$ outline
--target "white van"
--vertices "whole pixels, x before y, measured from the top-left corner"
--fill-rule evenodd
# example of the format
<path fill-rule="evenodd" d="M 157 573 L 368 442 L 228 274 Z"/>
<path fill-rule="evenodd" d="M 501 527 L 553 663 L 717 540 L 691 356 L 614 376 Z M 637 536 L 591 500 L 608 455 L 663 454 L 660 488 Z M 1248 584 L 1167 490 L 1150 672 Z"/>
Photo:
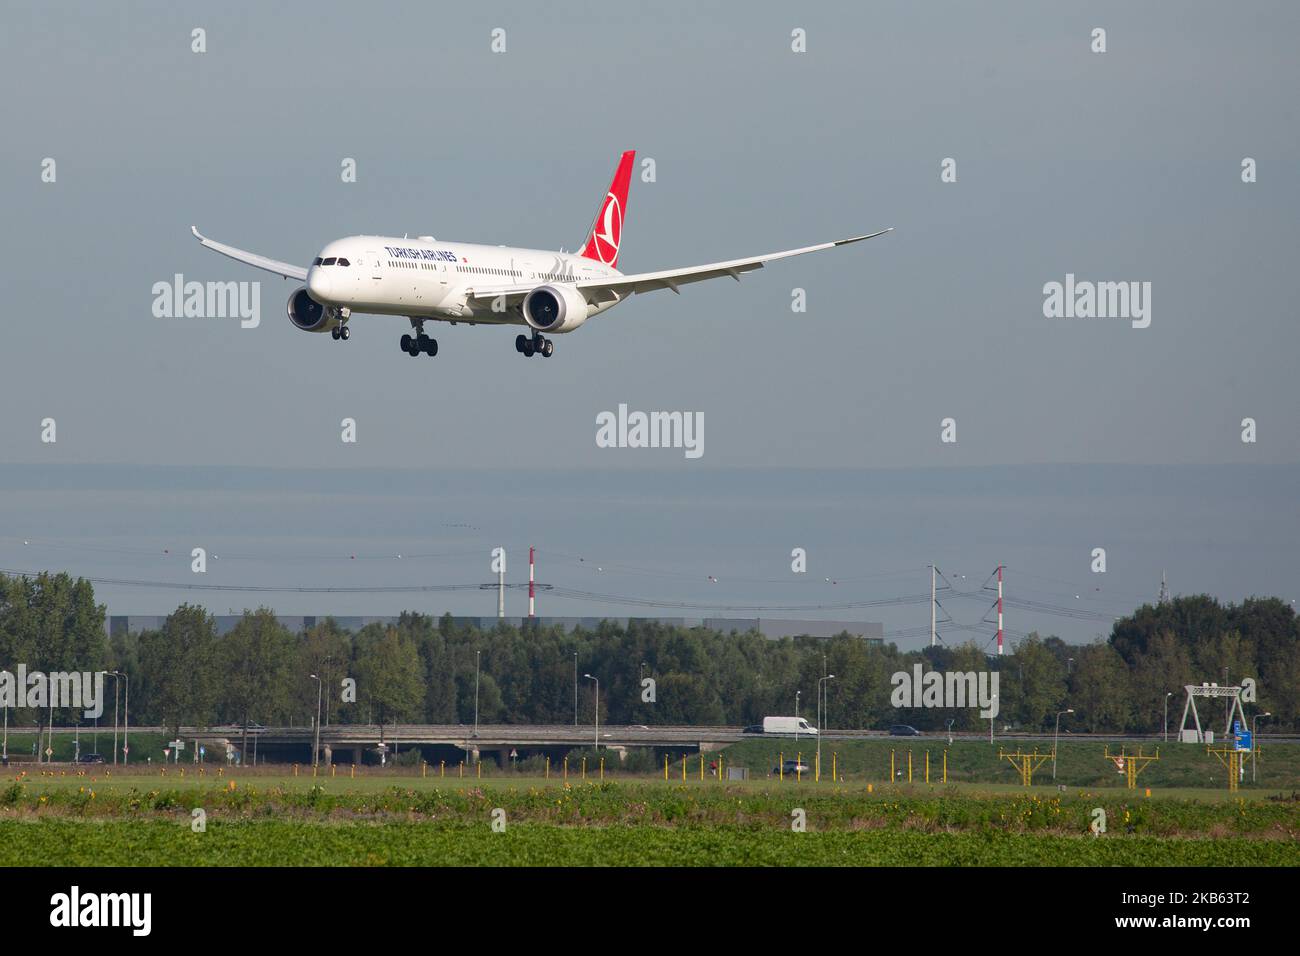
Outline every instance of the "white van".
<path fill-rule="evenodd" d="M 782 735 L 790 735 L 799 734 L 816 735 L 818 732 L 817 728 L 810 726 L 805 718 L 773 716 L 763 718 L 763 734 Z"/>

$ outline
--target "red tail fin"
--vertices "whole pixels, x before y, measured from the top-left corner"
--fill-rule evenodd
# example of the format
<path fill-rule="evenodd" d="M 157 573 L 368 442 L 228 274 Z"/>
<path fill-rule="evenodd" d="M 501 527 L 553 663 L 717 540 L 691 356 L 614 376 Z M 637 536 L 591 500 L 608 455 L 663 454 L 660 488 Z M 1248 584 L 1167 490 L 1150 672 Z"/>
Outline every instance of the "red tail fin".
<path fill-rule="evenodd" d="M 623 228 L 626 214 L 629 188 L 635 154 L 634 149 L 623 153 L 607 192 L 602 201 L 581 253 L 584 257 L 601 262 L 612 267 L 617 268 Z"/>

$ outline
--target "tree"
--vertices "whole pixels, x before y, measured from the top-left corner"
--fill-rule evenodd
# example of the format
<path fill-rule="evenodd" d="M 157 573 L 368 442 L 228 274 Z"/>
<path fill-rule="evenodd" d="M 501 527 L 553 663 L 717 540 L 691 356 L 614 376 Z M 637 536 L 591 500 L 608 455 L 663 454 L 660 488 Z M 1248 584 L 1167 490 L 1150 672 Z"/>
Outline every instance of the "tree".
<path fill-rule="evenodd" d="M 280 624 L 271 610 L 261 606 L 255 611 L 246 610 L 241 620 L 223 640 L 221 656 L 225 681 L 224 706 L 228 714 L 236 719 L 243 728 L 241 753 L 247 754 L 248 724 L 254 715 L 261 721 L 272 721 L 285 712 L 290 693 L 290 670 L 294 657 L 294 639 L 291 633 Z"/>
<path fill-rule="evenodd" d="M 1020 641 L 1002 669 L 1008 701 L 1011 705 L 1008 716 L 1014 716 L 1017 722 L 1028 729 L 1042 729 L 1051 724 L 1056 713 L 1065 708 L 1060 705 L 1066 700 L 1065 667 L 1035 632 Z M 1013 674 L 1013 679 L 1005 680 Z"/>
<path fill-rule="evenodd" d="M 414 643 L 395 626 L 367 625 L 357 636 L 355 665 L 359 702 L 377 717 L 383 741 L 383 727 L 386 722 L 404 720 L 421 713 L 423 700 L 422 670 L 420 656 Z"/>
<path fill-rule="evenodd" d="M 219 695 L 218 642 L 214 618 L 201 607 L 184 604 L 167 617 L 160 630 L 140 635 L 141 674 L 140 687 L 151 718 L 168 726 L 178 735 L 182 724 L 205 725 L 212 717 Z"/>
<path fill-rule="evenodd" d="M 1092 644 L 1084 647 L 1077 655 L 1072 677 L 1070 698 L 1074 704 L 1076 723 L 1089 732 L 1121 732 L 1127 729 L 1132 713 L 1128 672 L 1123 659 L 1115 649 L 1108 644 Z"/>
<path fill-rule="evenodd" d="M 1132 675 L 1133 698 L 1136 706 L 1136 727 L 1148 731 L 1163 731 L 1166 708 L 1166 695 L 1172 693 L 1174 697 L 1170 703 L 1182 696 L 1180 692 L 1184 685 L 1199 682 L 1193 679 L 1193 669 L 1189 652 L 1172 631 L 1167 629 L 1157 632 L 1149 641 L 1145 651 L 1139 654 Z"/>
<path fill-rule="evenodd" d="M 329 723 L 331 713 L 338 714 L 333 705 L 341 696 L 342 679 L 348 675 L 351 658 L 351 645 L 348 634 L 330 617 L 304 630 L 298 641 L 294 685 L 297 691 L 297 706 L 315 721 L 319 696 L 324 699 L 320 717 L 324 723 Z M 320 680 L 320 687 L 311 675 L 316 675 Z"/>

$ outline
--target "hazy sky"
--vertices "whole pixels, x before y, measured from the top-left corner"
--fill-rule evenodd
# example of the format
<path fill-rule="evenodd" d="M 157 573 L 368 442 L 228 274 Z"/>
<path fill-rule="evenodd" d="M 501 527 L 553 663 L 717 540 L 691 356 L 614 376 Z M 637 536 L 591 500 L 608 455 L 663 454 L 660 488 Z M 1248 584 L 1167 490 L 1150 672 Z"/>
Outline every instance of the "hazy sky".
<path fill-rule="evenodd" d="M 501 511 L 565 516 L 550 540 L 603 542 L 582 502 L 557 503 L 584 488 L 584 473 L 627 470 L 670 503 L 623 527 L 605 524 L 607 550 L 664 568 L 680 553 L 728 552 L 700 526 L 690 488 L 700 472 L 725 468 L 738 491 L 773 469 L 1013 466 L 1010 471 L 957 470 L 908 499 L 918 514 L 936 513 L 1025 464 L 1295 464 L 1300 461 L 1294 281 L 1300 9 L 1291 3 L 1094 3 L 1078 9 L 1043 3 L 635 4 L 583 3 L 319 3 L 4 3 L 0 268 L 8 315 L 0 351 L 0 464 L 102 464 L 387 469 L 414 476 L 382 495 L 353 472 L 354 491 L 278 535 L 344 538 L 399 498 L 424 521 L 475 510 L 483 487 L 502 488 Z M 557 342 L 554 358 L 526 360 L 513 351 L 514 330 L 431 325 L 441 354 L 412 360 L 396 348 L 405 320 L 357 315 L 348 344 L 293 329 L 283 312 L 292 284 L 204 251 L 188 233 L 192 223 L 214 239 L 305 265 L 329 239 L 364 232 L 572 249 L 581 241 L 620 153 L 627 147 L 655 160 L 657 182 L 633 181 L 619 266 L 638 272 L 788 248 L 894 226 L 890 236 L 774 265 L 749 276 L 636 297 Z M 243 330 L 236 319 L 154 319 L 152 286 L 178 272 L 191 280 L 260 280 L 261 326 Z M 597 448 L 595 415 L 618 407 L 702 413 L 706 453 Z M 1070 274 L 1097 281 L 1151 282 L 1151 323 L 1043 317 L 1043 285 Z M 993 543 L 920 526 L 905 547 L 885 548 L 865 524 L 855 542 L 836 543 L 858 567 L 906 568 L 952 544 L 981 572 L 1004 559 Z M 730 556 L 733 578 L 789 552 L 798 509 L 870 506 L 849 498 L 757 496 L 738 526 L 784 530 Z M 1222 486 L 1187 473 L 1179 511 L 1141 539 L 1151 555 L 1125 589 L 1145 596 L 1180 528 L 1223 508 Z M 41 527 L 11 499 L 7 525 L 72 541 L 118 505 L 83 479 Z M 1216 563 L 1266 582 L 1269 565 L 1244 537 L 1231 555 L 1210 548 L 1182 578 L 1214 584 Z M 1093 545 L 1031 521 L 1023 547 L 1055 549 L 1066 571 Z M 1080 533 L 1135 509 L 1120 490 L 1077 500 Z M 297 514 L 293 486 L 261 488 L 268 513 Z M 226 530 L 237 507 L 195 487 Z M 1294 542 L 1294 509 L 1268 530 Z M 357 419 L 358 443 L 340 442 L 341 418 Z M 939 442 L 942 418 L 957 420 L 956 444 Z M 55 418 L 58 443 L 42 444 L 40 421 Z M 1257 160 L 1258 182 L 1241 182 L 1242 158 Z M 1241 442 L 1242 418 L 1257 420 L 1258 442 Z M 207 53 L 191 53 L 192 28 L 206 29 Z M 794 287 L 807 290 L 807 313 L 790 311 Z M 341 182 L 343 158 L 357 160 L 358 182 Z M 507 52 L 490 52 L 491 30 L 505 29 Z M 944 158 L 956 159 L 957 182 L 939 181 Z M 1106 29 L 1107 53 L 1090 52 L 1095 27 Z M 807 30 L 807 53 L 791 52 L 793 29 Z M 41 182 L 44 158 L 57 161 L 57 182 Z M 507 515 L 491 532 L 524 531 Z"/>

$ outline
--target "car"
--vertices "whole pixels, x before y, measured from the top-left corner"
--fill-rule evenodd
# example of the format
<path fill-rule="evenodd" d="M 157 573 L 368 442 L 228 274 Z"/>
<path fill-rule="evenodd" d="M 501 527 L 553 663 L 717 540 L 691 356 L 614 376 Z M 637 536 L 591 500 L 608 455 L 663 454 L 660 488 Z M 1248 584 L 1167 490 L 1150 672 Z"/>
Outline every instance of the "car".
<path fill-rule="evenodd" d="M 744 734 L 761 734 L 765 732 L 762 724 L 756 724 L 754 725 L 750 725 L 745 727 L 742 732 Z"/>
<path fill-rule="evenodd" d="M 102 764 L 106 761 L 101 754 L 95 753 L 81 754 L 77 759 L 77 763 L 84 764 Z"/>
<path fill-rule="evenodd" d="M 889 736 L 922 736 L 921 732 L 909 725 L 892 725 L 889 730 Z"/>
<path fill-rule="evenodd" d="M 792 776 L 806 774 L 810 772 L 809 766 L 793 759 L 787 759 L 779 766 L 772 768 L 772 775 L 777 776 L 781 775 Z"/>

